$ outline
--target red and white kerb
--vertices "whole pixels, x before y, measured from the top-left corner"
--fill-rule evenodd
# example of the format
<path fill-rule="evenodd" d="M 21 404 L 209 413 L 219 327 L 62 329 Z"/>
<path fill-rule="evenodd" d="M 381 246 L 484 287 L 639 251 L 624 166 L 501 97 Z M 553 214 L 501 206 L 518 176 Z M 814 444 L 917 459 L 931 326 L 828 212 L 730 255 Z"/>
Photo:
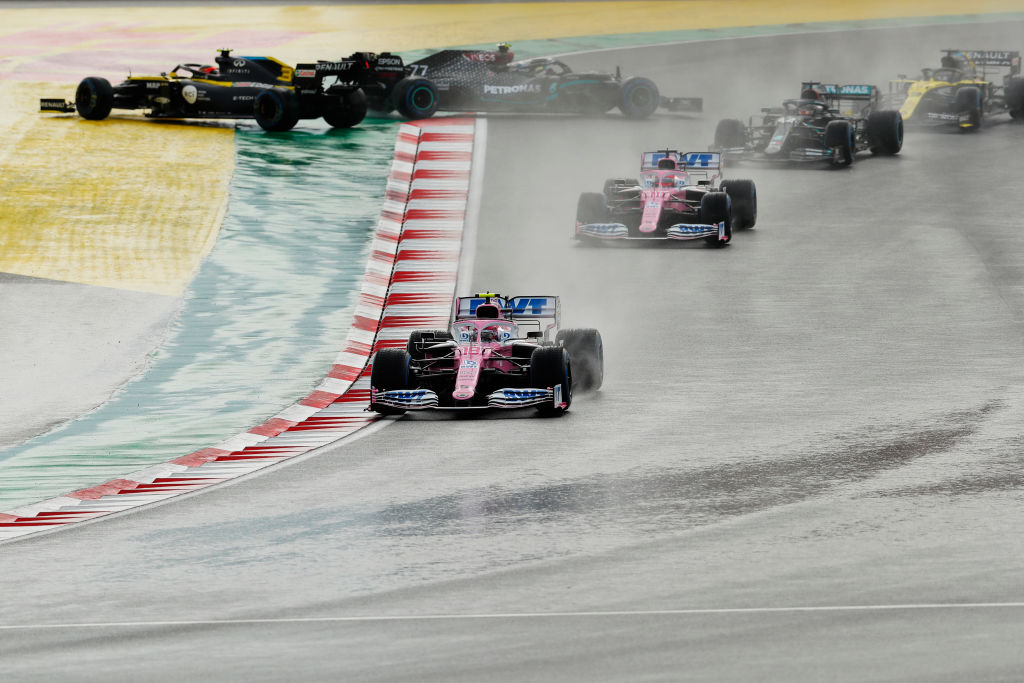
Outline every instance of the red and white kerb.
<path fill-rule="evenodd" d="M 403 347 L 411 331 L 419 328 L 446 328 L 456 285 L 472 165 L 475 124 L 472 119 L 444 118 L 401 124 L 384 200 L 349 335 L 325 378 L 312 393 L 260 425 L 199 451 L 125 475 L 117 479 L 0 514 L 0 542 L 141 506 L 243 476 L 332 443 L 379 419 L 378 415 L 365 411 L 369 400 L 370 357 L 378 348 Z"/>

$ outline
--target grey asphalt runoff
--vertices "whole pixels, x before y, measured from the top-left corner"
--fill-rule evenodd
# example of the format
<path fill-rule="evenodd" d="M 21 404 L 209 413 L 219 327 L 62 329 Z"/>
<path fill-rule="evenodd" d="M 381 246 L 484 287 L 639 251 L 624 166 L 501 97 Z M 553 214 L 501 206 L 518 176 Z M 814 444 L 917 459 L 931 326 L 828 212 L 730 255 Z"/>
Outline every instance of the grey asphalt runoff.
<path fill-rule="evenodd" d="M 1024 238 L 1020 229 L 1023 126 L 1002 120 L 973 135 L 911 131 L 898 158 L 861 157 L 850 170 L 740 166 L 729 174 L 758 182 L 759 224 L 724 249 L 584 248 L 568 240 L 578 194 L 635 169 L 641 151 L 669 146 L 704 149 L 719 118 L 745 116 L 795 93 L 800 78 L 876 83 L 935 61 L 941 48 L 1020 49 L 1021 22 L 775 37 L 600 53 L 567 58 L 575 66 L 613 67 L 653 77 L 666 94 L 705 96 L 705 114 L 634 122 L 615 116 L 586 118 L 490 117 L 484 189 L 472 287 L 526 294 L 560 293 L 567 324 L 602 329 L 608 374 L 600 393 L 581 396 L 562 419 L 536 419 L 528 412 L 473 419 L 415 415 L 297 463 L 196 497 L 0 547 L 0 625 L 5 679 L 459 681 L 1012 681 L 1024 673 L 1024 479 L 1020 417 L 1024 402 Z"/>
<path fill-rule="evenodd" d="M 6 359 L 0 367 L 0 449 L 20 443 L 99 406 L 121 386 L 145 370 L 148 356 L 162 342 L 181 303 L 180 297 L 175 297 L 0 273 L 0 342 Z"/>

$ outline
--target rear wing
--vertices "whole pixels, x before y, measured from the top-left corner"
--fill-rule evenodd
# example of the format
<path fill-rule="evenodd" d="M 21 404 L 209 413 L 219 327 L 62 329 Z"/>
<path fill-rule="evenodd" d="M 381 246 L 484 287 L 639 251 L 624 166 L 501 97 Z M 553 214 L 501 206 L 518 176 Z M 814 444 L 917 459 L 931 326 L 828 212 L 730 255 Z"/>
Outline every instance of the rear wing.
<path fill-rule="evenodd" d="M 457 297 L 454 308 L 454 319 L 458 320 L 475 317 L 477 307 L 488 301 L 501 307 L 502 315 L 525 328 L 534 328 L 526 331 L 539 332 L 541 337 L 547 339 L 549 331 L 558 329 L 560 325 L 560 297 L 541 295 L 506 297 L 495 295 L 479 295 L 470 297 Z"/>
<path fill-rule="evenodd" d="M 964 59 L 973 67 L 991 67 L 1010 68 L 1009 75 L 1018 75 L 1021 70 L 1020 53 L 1015 51 L 972 50 L 946 49 L 941 51 L 947 59 Z"/>
<path fill-rule="evenodd" d="M 868 110 L 877 108 L 880 100 L 880 91 L 876 86 L 867 84 L 848 84 L 844 85 L 815 82 L 801 82 L 801 99 L 811 99 L 823 102 L 831 109 L 837 111 L 843 116 L 858 117 L 864 116 Z"/>
<path fill-rule="evenodd" d="M 661 150 L 652 152 L 643 152 L 641 158 L 641 171 L 658 170 L 660 162 L 667 159 L 673 161 L 675 169 L 691 171 L 709 171 L 720 170 L 722 163 L 721 154 L 713 152 L 695 152 L 681 153 L 675 150 Z"/>
<path fill-rule="evenodd" d="M 819 96 L 827 101 L 851 100 L 856 101 L 869 101 L 878 97 L 878 88 L 872 85 L 864 84 L 850 84 L 844 85 L 815 82 L 803 82 L 801 86 L 801 93 L 802 99 L 809 99 L 802 96 L 809 91 L 813 91 Z"/>
<path fill-rule="evenodd" d="M 297 81 L 315 82 L 318 86 L 327 78 L 334 77 L 338 79 L 336 85 L 352 87 L 359 87 L 379 82 L 382 79 L 398 80 L 406 74 L 407 69 L 401 56 L 386 52 L 378 54 L 365 52 L 357 52 L 348 57 L 333 61 L 320 60 L 315 63 L 297 64 L 293 77 Z"/>

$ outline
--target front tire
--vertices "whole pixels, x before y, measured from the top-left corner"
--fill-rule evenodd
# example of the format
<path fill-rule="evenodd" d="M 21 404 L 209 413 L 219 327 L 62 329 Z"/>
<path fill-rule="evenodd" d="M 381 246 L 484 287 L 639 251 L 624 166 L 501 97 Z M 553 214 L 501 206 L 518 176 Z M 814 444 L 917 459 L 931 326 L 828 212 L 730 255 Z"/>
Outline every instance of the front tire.
<path fill-rule="evenodd" d="M 334 103 L 327 107 L 323 114 L 323 118 L 327 124 L 334 128 L 350 128 L 358 124 L 365 118 L 367 111 L 367 99 L 365 93 L 359 88 L 342 93 Z"/>
<path fill-rule="evenodd" d="M 404 349 L 382 349 L 374 355 L 371 367 L 371 387 L 381 391 L 401 390 L 410 388 L 410 356 Z M 396 415 L 406 413 L 404 409 L 381 405 L 371 402 L 370 409 L 383 415 Z"/>
<path fill-rule="evenodd" d="M 824 148 L 834 150 L 832 161 L 833 166 L 843 165 L 848 166 L 852 165 L 854 158 L 853 129 L 851 122 L 847 120 L 832 120 L 826 125 L 824 133 Z"/>
<path fill-rule="evenodd" d="M 608 222 L 608 213 L 605 204 L 605 198 L 603 194 L 599 193 L 581 193 L 578 200 L 576 220 L 577 224 L 596 224 Z M 573 233 L 573 237 L 579 240 L 579 235 L 574 226 Z"/>
<path fill-rule="evenodd" d="M 539 347 L 532 353 L 530 365 L 530 378 L 531 386 L 535 388 L 553 388 L 561 384 L 562 400 L 566 404 L 562 407 L 549 404 L 538 406 L 538 412 L 547 416 L 561 416 L 568 408 L 571 403 L 572 395 L 572 375 L 568 351 L 560 347 Z"/>
<path fill-rule="evenodd" d="M 651 116 L 660 105 L 660 94 L 657 87 L 651 80 L 640 77 L 633 77 L 625 81 L 620 88 L 620 97 L 619 108 L 626 117 L 639 119 Z"/>
<path fill-rule="evenodd" d="M 730 199 L 733 224 L 735 229 L 749 229 L 755 227 L 757 216 L 757 196 L 754 181 L 744 179 L 742 180 L 730 180 L 721 182 L 721 189 L 727 193 Z"/>
<path fill-rule="evenodd" d="M 957 90 L 955 97 L 955 106 L 957 114 L 967 114 L 968 126 L 960 126 L 960 131 L 972 131 L 976 130 L 981 126 L 982 120 L 982 98 L 980 89 L 972 86 L 966 86 Z"/>
<path fill-rule="evenodd" d="M 254 99 L 253 111 L 254 117 L 260 127 L 269 132 L 284 132 L 292 129 L 299 120 L 299 106 L 296 96 L 289 90 L 274 88 L 261 91 Z"/>
<path fill-rule="evenodd" d="M 392 93 L 392 103 L 399 113 L 406 118 L 415 120 L 430 118 L 437 110 L 440 103 L 438 90 L 432 81 L 421 77 L 406 77 L 396 84 Z"/>
<path fill-rule="evenodd" d="M 589 328 L 562 330 L 556 336 L 556 343 L 560 343 L 569 354 L 573 377 L 574 390 L 587 391 L 597 391 L 603 385 L 603 344 L 601 336 L 598 330 Z"/>
<path fill-rule="evenodd" d="M 871 154 L 895 155 L 899 153 L 902 147 L 904 131 L 904 125 L 901 113 L 897 110 L 873 111 L 868 116 L 866 126 L 866 133 Z"/>
<path fill-rule="evenodd" d="M 720 239 L 718 235 L 704 238 L 706 244 L 718 248 L 724 247 L 732 238 L 732 221 L 730 200 L 727 192 L 708 192 L 701 198 L 700 216 L 701 222 L 705 224 L 716 225 L 724 221 L 725 225 L 725 239 Z"/>
<path fill-rule="evenodd" d="M 80 82 L 76 90 L 75 103 L 78 114 L 83 118 L 89 120 L 103 120 L 109 115 L 113 107 L 114 93 L 113 88 L 107 79 L 96 77 L 87 77 Z"/>

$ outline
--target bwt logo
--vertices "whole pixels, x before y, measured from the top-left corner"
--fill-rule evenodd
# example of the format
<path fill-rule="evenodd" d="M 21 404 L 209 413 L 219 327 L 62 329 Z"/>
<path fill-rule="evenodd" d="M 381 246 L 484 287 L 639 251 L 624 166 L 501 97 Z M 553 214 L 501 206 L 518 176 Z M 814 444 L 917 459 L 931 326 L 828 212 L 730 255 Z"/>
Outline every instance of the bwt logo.
<path fill-rule="evenodd" d="M 505 399 L 518 400 L 526 400 L 544 396 L 546 392 L 542 390 L 526 390 L 506 389 L 503 391 Z"/>
<path fill-rule="evenodd" d="M 492 298 L 492 303 L 496 303 L 508 310 L 514 315 L 544 315 L 545 306 L 553 306 L 553 300 L 547 297 L 520 297 L 507 302 L 503 302 L 496 298 Z M 474 298 L 469 300 L 469 313 L 474 315 L 478 306 L 487 301 L 483 298 Z"/>
<path fill-rule="evenodd" d="M 711 153 L 691 153 L 684 156 L 684 164 L 688 167 L 708 167 L 717 165 L 717 154 Z"/>
<path fill-rule="evenodd" d="M 520 315 L 524 314 L 537 315 L 543 315 L 545 306 L 549 305 L 549 299 L 544 297 L 538 298 L 528 298 L 525 297 L 516 299 L 511 302 L 513 315 Z"/>

